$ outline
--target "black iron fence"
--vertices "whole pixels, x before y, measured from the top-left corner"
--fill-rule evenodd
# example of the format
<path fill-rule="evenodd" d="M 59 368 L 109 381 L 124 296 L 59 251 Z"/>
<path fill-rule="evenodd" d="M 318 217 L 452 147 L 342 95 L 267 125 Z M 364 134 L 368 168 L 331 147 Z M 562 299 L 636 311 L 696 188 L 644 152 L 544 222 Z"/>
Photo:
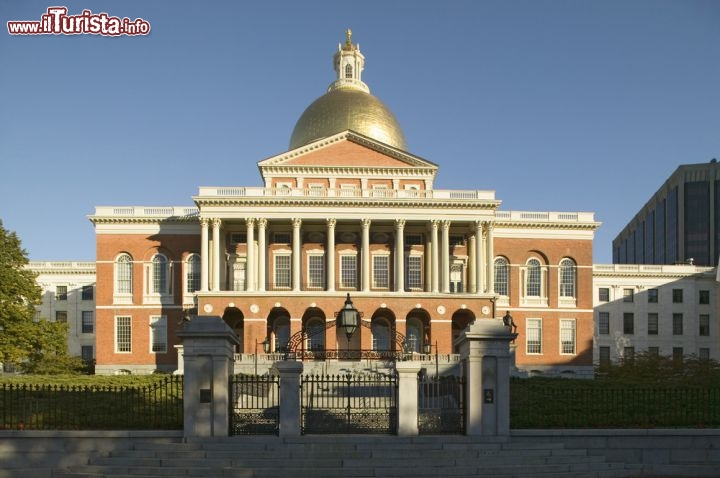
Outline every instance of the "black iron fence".
<path fill-rule="evenodd" d="M 397 379 L 395 374 L 361 374 L 357 375 L 348 373 L 343 375 L 323 375 L 303 376 L 301 383 L 301 406 L 302 434 L 356 434 L 361 433 L 384 434 L 395 434 L 397 430 Z"/>
<path fill-rule="evenodd" d="M 420 434 L 463 434 L 465 430 L 465 381 L 463 377 L 447 376 L 445 377 L 423 377 L 418 384 L 418 428 Z"/>
<path fill-rule="evenodd" d="M 236 435 L 277 434 L 279 430 L 279 377 L 272 375 L 261 376 L 251 375 L 236 375 L 230 378 L 230 426 L 229 435 Z"/>
<path fill-rule="evenodd" d="M 0 384 L 0 429 L 41 430 L 80 430 L 183 429 L 183 376 L 169 376 L 149 385 L 139 386 L 75 386 L 51 385 Z"/>
<path fill-rule="evenodd" d="M 511 428 L 638 428 L 667 427 L 720 427 L 720 388 L 651 388 L 627 387 L 621 388 L 568 386 L 564 387 L 535 385 L 528 385 L 519 381 L 511 384 Z"/>

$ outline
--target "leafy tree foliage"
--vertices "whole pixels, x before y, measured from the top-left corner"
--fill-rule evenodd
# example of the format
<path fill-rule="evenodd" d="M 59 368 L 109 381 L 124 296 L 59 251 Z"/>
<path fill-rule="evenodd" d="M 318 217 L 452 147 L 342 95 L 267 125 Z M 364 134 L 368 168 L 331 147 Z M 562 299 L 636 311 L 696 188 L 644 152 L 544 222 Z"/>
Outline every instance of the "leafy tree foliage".
<path fill-rule="evenodd" d="M 67 324 L 49 322 L 43 319 L 35 321 L 35 306 L 41 302 L 41 288 L 37 285 L 35 273 L 25 268 L 28 263 L 27 254 L 15 232 L 6 230 L 0 220 L 0 361 L 21 364 L 27 366 L 37 362 L 67 357 Z"/>

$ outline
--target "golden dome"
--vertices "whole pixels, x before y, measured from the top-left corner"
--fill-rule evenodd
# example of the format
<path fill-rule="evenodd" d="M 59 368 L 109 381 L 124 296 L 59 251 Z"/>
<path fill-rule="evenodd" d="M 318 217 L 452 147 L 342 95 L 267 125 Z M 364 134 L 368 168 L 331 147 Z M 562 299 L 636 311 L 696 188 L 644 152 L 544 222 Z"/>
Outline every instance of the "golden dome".
<path fill-rule="evenodd" d="M 316 100 L 305 110 L 295 125 L 290 142 L 290 150 L 320 139 L 345 131 L 350 130 L 399 149 L 406 150 L 407 148 L 402 130 L 393 113 L 378 99 L 369 92 L 369 88 L 362 80 L 361 75 L 364 68 L 364 56 L 361 54 L 359 44 L 352 44 L 352 32 L 347 29 L 345 45 L 340 43 L 332 61 L 338 78 L 329 86 L 327 93 Z"/>
<path fill-rule="evenodd" d="M 328 137 L 346 130 L 351 130 L 386 144 L 403 150 L 407 149 L 405 139 L 399 124 L 391 111 L 378 99 L 369 93 L 354 88 L 341 88 L 330 91 L 312 103 L 303 113 L 297 122 L 293 131 L 290 142 L 290 150 L 322 138 Z"/>

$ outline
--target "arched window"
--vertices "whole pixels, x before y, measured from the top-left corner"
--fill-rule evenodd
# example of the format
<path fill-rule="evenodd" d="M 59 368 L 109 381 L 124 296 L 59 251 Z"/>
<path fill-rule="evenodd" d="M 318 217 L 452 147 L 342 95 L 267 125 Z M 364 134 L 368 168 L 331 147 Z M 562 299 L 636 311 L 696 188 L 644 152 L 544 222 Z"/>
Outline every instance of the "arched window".
<path fill-rule="evenodd" d="M 168 293 L 168 260 L 163 254 L 156 254 L 151 261 L 151 285 L 150 292 L 156 294 L 163 294 Z"/>
<path fill-rule="evenodd" d="M 575 298 L 576 288 L 576 267 L 575 263 L 572 259 L 566 258 L 560 262 L 559 269 L 559 288 L 561 297 L 568 297 Z"/>
<path fill-rule="evenodd" d="M 186 260 L 186 267 L 185 271 L 186 277 L 186 292 L 191 293 L 200 290 L 201 279 L 200 264 L 200 256 L 196 254 L 190 254 Z"/>
<path fill-rule="evenodd" d="M 308 321 L 306 328 L 307 338 L 307 350 L 312 351 L 321 351 L 325 349 L 325 322 L 320 318 L 313 318 Z"/>
<path fill-rule="evenodd" d="M 132 259 L 129 254 L 123 253 L 116 258 L 115 265 L 115 294 L 132 294 Z"/>
<path fill-rule="evenodd" d="M 406 331 L 406 343 L 407 351 L 420 353 L 423 349 L 424 341 L 423 330 L 424 330 L 422 322 L 416 318 L 411 318 L 407 320 Z"/>
<path fill-rule="evenodd" d="M 352 65 L 348 64 L 345 67 L 345 78 L 348 79 L 352 79 L 353 77 L 353 70 Z"/>
<path fill-rule="evenodd" d="M 289 318 L 285 317 L 275 319 L 273 327 L 274 350 L 277 352 L 286 352 L 289 344 L 290 334 L 290 325 Z"/>
<path fill-rule="evenodd" d="M 372 331 L 372 349 L 378 351 L 385 351 L 390 350 L 390 326 L 386 319 L 378 318 L 373 321 L 371 329 Z"/>
<path fill-rule="evenodd" d="M 540 261 L 534 258 L 527 261 L 526 284 L 526 297 L 540 297 L 541 295 L 542 273 Z"/>
<path fill-rule="evenodd" d="M 494 282 L 494 289 L 497 294 L 503 296 L 509 296 L 509 264 L 507 259 L 503 257 L 497 257 L 494 262 L 494 271 L 495 275 Z"/>

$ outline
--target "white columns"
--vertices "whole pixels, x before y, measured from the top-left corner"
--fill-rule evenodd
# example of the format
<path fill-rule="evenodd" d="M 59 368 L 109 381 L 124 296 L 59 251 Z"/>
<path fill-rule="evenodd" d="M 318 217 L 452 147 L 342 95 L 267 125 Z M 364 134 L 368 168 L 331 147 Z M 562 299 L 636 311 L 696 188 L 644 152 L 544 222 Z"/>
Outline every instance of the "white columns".
<path fill-rule="evenodd" d="M 258 239 L 257 258 L 258 262 L 257 285 L 257 290 L 261 292 L 265 292 L 266 282 L 266 237 L 267 219 L 263 218 L 257 219 L 258 229 Z"/>
<path fill-rule="evenodd" d="M 208 258 L 209 250 L 209 218 L 200 218 L 201 228 L 201 291 L 206 292 L 208 291 L 209 275 L 209 256 Z"/>
<path fill-rule="evenodd" d="M 468 240 L 468 293 L 477 293 L 477 280 L 476 282 L 477 268 L 476 250 L 475 232 L 471 230 L 471 234 Z"/>
<path fill-rule="evenodd" d="M 404 233 L 405 219 L 395 219 L 395 226 L 396 235 L 395 240 L 395 259 L 396 257 L 395 266 L 395 291 L 402 292 L 404 289 L 405 278 L 404 280 Z"/>
<path fill-rule="evenodd" d="M 476 259 L 477 288 L 477 293 L 483 293 L 484 289 L 484 280 L 483 257 L 484 253 L 483 242 L 483 230 L 481 221 L 475 221 Z"/>
<path fill-rule="evenodd" d="M 292 218 L 293 233 L 292 256 L 293 262 L 292 269 L 293 291 L 300 291 L 301 267 L 301 228 L 302 220 L 299 218 Z"/>
<path fill-rule="evenodd" d="M 326 261 L 327 269 L 326 273 L 327 291 L 335 291 L 335 235 L 336 219 L 332 218 L 326 219 L 327 229 L 327 240 Z"/>
<path fill-rule="evenodd" d="M 494 292 L 494 255 L 493 234 L 494 224 L 489 221 L 486 224 L 486 229 L 487 233 L 486 244 L 487 252 L 486 256 L 487 272 L 487 292 L 490 293 Z"/>
<path fill-rule="evenodd" d="M 362 219 L 362 247 L 361 251 L 362 263 L 362 290 L 366 292 L 370 290 L 370 275 L 371 271 L 370 266 L 370 231 L 371 219 Z"/>
<path fill-rule="evenodd" d="M 246 235 L 247 244 L 246 251 L 246 271 L 247 275 L 246 280 L 246 291 L 255 291 L 256 278 L 255 267 L 255 248 L 254 227 L 256 219 L 254 218 L 246 218 L 246 224 L 247 228 Z"/>
<path fill-rule="evenodd" d="M 212 291 L 220 291 L 220 232 L 221 220 L 218 218 L 212 218 L 213 236 L 213 271 Z"/>
<path fill-rule="evenodd" d="M 450 293 L 450 274 L 449 251 L 449 230 L 451 222 L 446 220 L 441 222 L 442 230 L 442 242 L 441 246 L 442 250 L 441 260 L 442 268 L 441 266 L 442 288 L 443 293 Z"/>
<path fill-rule="evenodd" d="M 432 287 L 431 292 L 435 293 L 439 292 L 438 248 L 438 232 L 439 220 L 431 220 L 431 245 L 432 249 L 431 253 L 432 259 L 432 273 L 431 277 L 432 281 Z"/>

